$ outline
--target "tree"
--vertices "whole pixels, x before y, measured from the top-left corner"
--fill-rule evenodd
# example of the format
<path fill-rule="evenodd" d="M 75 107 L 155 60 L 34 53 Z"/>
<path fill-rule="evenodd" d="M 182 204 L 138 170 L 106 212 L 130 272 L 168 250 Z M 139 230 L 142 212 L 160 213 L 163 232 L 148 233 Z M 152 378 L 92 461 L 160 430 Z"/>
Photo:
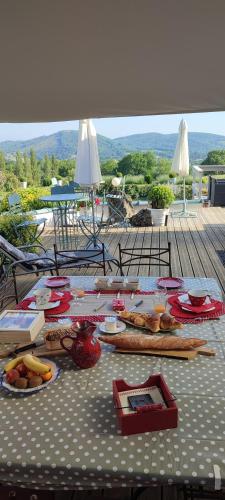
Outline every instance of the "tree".
<path fill-rule="evenodd" d="M 116 175 L 117 171 L 118 161 L 114 159 L 109 159 L 101 163 L 101 171 L 102 175 Z"/>
<path fill-rule="evenodd" d="M 154 179 L 157 180 L 158 177 L 164 175 L 169 175 L 169 174 L 171 170 L 171 161 L 165 158 L 159 158 L 156 163 L 154 167 L 153 165 L 152 172 L 152 174 Z"/>
<path fill-rule="evenodd" d="M 30 151 L 30 158 L 31 170 L 33 182 L 34 185 L 39 186 L 40 184 L 40 168 L 38 164 L 35 152 L 32 148 Z"/>
<path fill-rule="evenodd" d="M 32 175 L 31 166 L 30 157 L 29 159 L 26 153 L 25 153 L 23 157 L 24 165 L 24 176 L 28 184 L 28 185 L 32 184 Z"/>
<path fill-rule="evenodd" d="M 14 173 L 17 178 L 21 181 L 23 180 L 24 176 L 24 166 L 22 157 L 20 152 L 17 152 L 16 155 L 16 159 Z"/>
<path fill-rule="evenodd" d="M 6 168 L 5 157 L 4 158 L 4 153 L 0 151 L 0 172 L 5 172 Z"/>
<path fill-rule="evenodd" d="M 52 170 L 52 165 L 51 161 L 48 156 L 49 155 L 45 155 L 44 157 L 43 166 L 43 178 L 51 178 Z"/>
<path fill-rule="evenodd" d="M 118 163 L 118 171 L 122 173 L 124 175 L 130 174 L 131 175 L 138 175 L 142 174 L 144 175 L 148 173 L 148 170 L 150 170 L 156 162 L 156 157 L 154 153 L 153 152 L 150 152 L 146 153 L 132 153 L 127 155 L 121 159 Z"/>
<path fill-rule="evenodd" d="M 0 173 L 0 190 L 2 191 L 9 192 L 17 190 L 20 184 L 19 183 L 19 179 L 12 173 Z"/>
<path fill-rule="evenodd" d="M 58 161 L 53 154 L 51 157 L 51 177 L 56 177 L 56 176 L 58 172 Z"/>
<path fill-rule="evenodd" d="M 225 165 L 225 150 L 214 150 L 209 152 L 205 160 L 203 160 L 202 165 Z"/>

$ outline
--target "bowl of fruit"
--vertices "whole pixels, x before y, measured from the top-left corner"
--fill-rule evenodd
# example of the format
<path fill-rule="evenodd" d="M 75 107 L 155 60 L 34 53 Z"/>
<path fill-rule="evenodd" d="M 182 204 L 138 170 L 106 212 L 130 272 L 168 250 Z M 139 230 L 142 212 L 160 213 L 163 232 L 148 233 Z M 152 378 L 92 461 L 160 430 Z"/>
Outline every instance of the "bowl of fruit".
<path fill-rule="evenodd" d="M 39 391 L 47 387 L 51 383 L 55 381 L 59 375 L 60 370 L 53 361 L 51 361 L 45 358 L 39 358 L 27 353 L 26 355 L 15 358 L 10 361 L 5 365 L 1 380 L 1 386 L 8 391 L 19 394 L 19 393 L 28 394 Z"/>

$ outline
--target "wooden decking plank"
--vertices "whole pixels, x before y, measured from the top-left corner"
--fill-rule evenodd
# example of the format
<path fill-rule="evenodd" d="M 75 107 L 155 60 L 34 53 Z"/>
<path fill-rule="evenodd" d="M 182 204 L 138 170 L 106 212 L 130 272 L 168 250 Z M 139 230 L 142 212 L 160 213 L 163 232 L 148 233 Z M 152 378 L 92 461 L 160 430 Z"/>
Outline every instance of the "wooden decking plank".
<path fill-rule="evenodd" d="M 181 264 L 180 260 L 180 256 L 178 250 L 176 238 L 176 235 L 174 227 L 173 219 L 169 217 L 169 219 L 167 229 L 168 240 L 171 244 L 171 260 L 172 272 L 173 276 L 181 276 L 182 274 Z"/>
<path fill-rule="evenodd" d="M 152 227 L 146 227 L 142 229 L 144 229 L 143 236 L 143 251 L 147 248 L 151 248 L 152 244 Z M 150 261 L 146 259 L 145 262 L 146 263 L 142 265 L 142 275 L 145 276 L 143 275 L 149 276 L 150 274 Z"/>
<path fill-rule="evenodd" d="M 190 263 L 189 256 L 187 251 L 186 244 L 183 234 L 182 227 L 181 228 L 180 218 L 173 218 L 174 227 L 176 236 L 176 241 L 177 247 L 179 254 L 180 259 L 181 269 L 182 276 L 193 276 L 193 271 L 192 267 Z"/>
<path fill-rule="evenodd" d="M 167 227 L 164 226 L 160 228 L 159 236 L 160 242 L 160 248 L 167 248 L 168 246 L 168 234 Z M 165 277 L 169 275 L 169 268 L 166 266 L 160 266 L 160 276 Z M 165 256 L 165 260 L 167 260 L 167 256 Z"/>
<path fill-rule="evenodd" d="M 199 231 L 198 230 L 200 238 L 204 247 L 204 266 L 207 259 L 205 255 L 206 253 L 208 257 L 212 267 L 212 276 L 217 278 L 223 290 L 225 289 L 224 285 L 225 283 L 225 270 L 220 261 L 215 251 L 215 249 L 207 233 L 208 232 L 203 229 Z M 195 224 L 196 232 L 198 229 L 198 224 L 195 220 Z"/>
<path fill-rule="evenodd" d="M 181 227 L 183 231 L 184 241 L 185 239 L 186 245 L 186 246 L 192 270 L 194 276 L 204 276 L 205 274 L 204 268 L 198 254 L 193 237 L 192 236 L 192 232 L 191 228 L 189 224 L 191 218 L 187 218 L 189 219 L 180 219 Z"/>
<path fill-rule="evenodd" d="M 202 228 L 196 227 L 196 225 L 194 219 L 190 219 L 189 224 L 190 229 L 192 233 L 192 238 L 195 244 L 196 250 L 201 261 L 204 269 L 205 276 L 209 277 L 213 277 L 215 276 L 215 272 L 208 254 L 205 249 L 205 247 L 201 237 L 201 234 L 204 229 L 202 225 Z"/>

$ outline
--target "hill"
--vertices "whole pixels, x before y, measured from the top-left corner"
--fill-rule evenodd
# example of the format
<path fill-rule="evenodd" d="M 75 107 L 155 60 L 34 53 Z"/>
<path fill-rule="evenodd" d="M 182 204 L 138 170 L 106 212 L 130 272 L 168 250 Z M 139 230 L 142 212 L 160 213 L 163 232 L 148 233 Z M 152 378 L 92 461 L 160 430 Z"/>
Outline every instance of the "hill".
<path fill-rule="evenodd" d="M 172 158 L 173 156 L 177 139 L 177 134 L 144 133 L 146 134 L 138 134 L 112 139 L 98 134 L 98 140 L 99 152 L 101 160 L 112 158 L 120 159 L 129 152 L 154 150 L 157 155 Z M 43 158 L 45 154 L 50 156 L 53 155 L 60 159 L 75 158 L 77 150 L 78 131 L 66 130 L 47 136 L 43 136 L 24 141 L 5 141 L 0 143 L 0 150 L 10 157 L 14 156 L 17 151 L 25 152 L 29 153 L 30 149 L 34 149 L 39 159 Z M 189 141 L 190 157 L 192 161 L 200 160 L 205 158 L 209 150 L 225 149 L 225 136 L 207 133 L 189 132 Z"/>

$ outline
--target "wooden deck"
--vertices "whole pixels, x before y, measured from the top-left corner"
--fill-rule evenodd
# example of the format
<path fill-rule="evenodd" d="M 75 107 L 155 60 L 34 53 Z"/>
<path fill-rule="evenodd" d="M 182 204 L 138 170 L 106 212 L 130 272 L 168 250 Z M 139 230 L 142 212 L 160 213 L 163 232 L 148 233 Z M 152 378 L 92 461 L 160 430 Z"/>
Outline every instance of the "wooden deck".
<path fill-rule="evenodd" d="M 214 208 L 203 208 L 197 206 L 196 210 L 197 214 L 197 218 L 179 218 L 169 217 L 168 226 L 159 228 L 155 227 L 143 228 L 115 229 L 101 233 L 101 239 L 106 244 L 109 251 L 112 255 L 118 258 L 118 243 L 120 242 L 123 247 L 130 248 L 136 247 L 165 246 L 169 240 L 172 246 L 172 271 L 174 276 L 188 276 L 215 277 L 218 281 L 225 294 L 225 268 L 218 257 L 217 250 L 225 250 L 225 208 L 216 207 Z M 135 271 L 134 268 L 128 269 L 128 274 L 133 274 L 158 276 L 159 275 L 163 276 L 167 275 L 167 268 L 151 267 L 147 265 L 140 266 L 139 263 Z M 32 276 L 27 276 L 19 278 L 20 297 L 24 296 L 31 287 L 36 282 L 36 277 Z M 43 244 L 48 248 L 53 248 L 54 234 L 52 229 L 46 229 L 43 238 Z M 89 269 L 75 270 L 70 269 L 63 274 L 101 274 L 101 270 L 91 270 Z M 112 271 L 108 270 L 108 274 L 117 274 L 118 270 L 114 265 Z"/>

